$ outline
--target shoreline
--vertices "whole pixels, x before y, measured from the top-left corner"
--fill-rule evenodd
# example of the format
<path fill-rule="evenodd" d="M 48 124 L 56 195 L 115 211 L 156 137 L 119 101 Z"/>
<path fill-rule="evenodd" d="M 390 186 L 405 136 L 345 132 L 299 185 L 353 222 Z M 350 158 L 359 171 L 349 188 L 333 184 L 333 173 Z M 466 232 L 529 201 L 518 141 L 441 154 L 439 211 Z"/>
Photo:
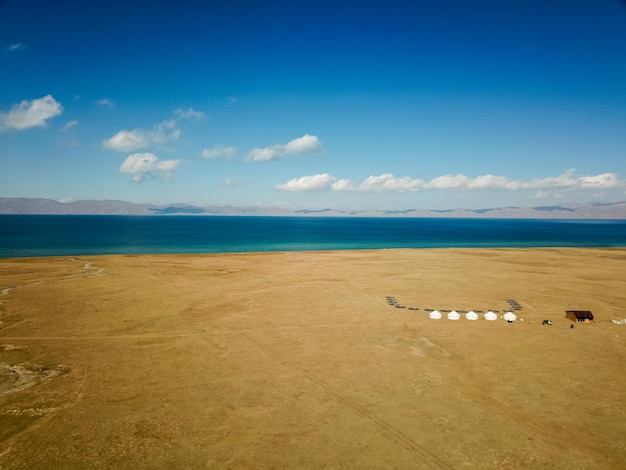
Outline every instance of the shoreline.
<path fill-rule="evenodd" d="M 0 257 L 0 261 L 37 259 L 46 260 L 51 260 L 69 258 L 129 257 L 136 257 L 141 256 L 150 257 L 154 256 L 175 257 L 189 257 L 251 255 L 292 254 L 311 254 L 320 253 L 325 254 L 362 252 L 366 253 L 402 251 L 458 251 L 470 250 L 477 251 L 517 251 L 521 250 L 530 251 L 569 250 L 603 250 L 626 251 L 626 245 L 622 246 L 495 246 L 491 247 L 459 246 L 425 247 L 392 247 L 370 248 L 344 248 L 332 249 L 322 248 L 318 249 L 298 250 L 254 251 L 232 251 L 210 252 L 165 252 L 137 253 L 133 252 L 123 253 L 79 254 L 75 253 L 69 254 L 40 255 L 24 256 Z"/>

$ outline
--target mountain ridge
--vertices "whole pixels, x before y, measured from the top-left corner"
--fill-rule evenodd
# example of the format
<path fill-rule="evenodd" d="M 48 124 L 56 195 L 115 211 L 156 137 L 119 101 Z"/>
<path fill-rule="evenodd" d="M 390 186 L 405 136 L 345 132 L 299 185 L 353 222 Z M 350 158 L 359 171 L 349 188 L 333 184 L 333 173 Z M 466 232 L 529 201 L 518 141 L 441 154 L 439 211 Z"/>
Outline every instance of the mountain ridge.
<path fill-rule="evenodd" d="M 394 210 L 340 210 L 328 208 L 320 209 L 287 209 L 275 207 L 241 206 L 200 206 L 181 203 L 176 203 L 160 205 L 143 203 L 134 203 L 115 199 L 95 200 L 81 200 L 69 202 L 60 202 L 52 199 L 40 198 L 6 198 L 0 198 L 0 214 L 63 215 L 152 215 L 171 216 L 175 215 L 220 216 L 289 216 L 312 217 L 398 217 L 515 218 L 611 219 L 626 219 L 626 202 L 586 204 L 563 204 L 552 206 L 520 207 L 501 207 L 478 209 L 452 209 L 436 210 L 416 209 Z"/>

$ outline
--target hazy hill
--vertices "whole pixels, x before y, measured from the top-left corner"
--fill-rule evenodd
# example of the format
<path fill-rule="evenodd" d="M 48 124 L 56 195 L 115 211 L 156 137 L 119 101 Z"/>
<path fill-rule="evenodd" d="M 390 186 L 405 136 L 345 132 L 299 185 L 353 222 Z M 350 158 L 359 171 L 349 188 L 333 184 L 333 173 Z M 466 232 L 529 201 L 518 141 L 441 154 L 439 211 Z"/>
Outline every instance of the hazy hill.
<path fill-rule="evenodd" d="M 150 204 L 139 204 L 116 200 L 85 200 L 63 203 L 54 200 L 41 198 L 0 198 L 0 214 L 67 214 L 90 215 L 233 215 L 335 217 L 414 217 L 511 218 L 550 218 L 573 219 L 626 219 L 626 202 L 599 204 L 563 204 L 558 206 L 518 207 L 509 207 L 478 209 L 426 210 L 416 209 L 396 211 L 390 210 L 375 210 L 345 211 L 332 209 L 312 210 L 290 210 L 278 208 L 264 207 L 209 206 L 203 207 L 185 204 L 154 205 Z"/>

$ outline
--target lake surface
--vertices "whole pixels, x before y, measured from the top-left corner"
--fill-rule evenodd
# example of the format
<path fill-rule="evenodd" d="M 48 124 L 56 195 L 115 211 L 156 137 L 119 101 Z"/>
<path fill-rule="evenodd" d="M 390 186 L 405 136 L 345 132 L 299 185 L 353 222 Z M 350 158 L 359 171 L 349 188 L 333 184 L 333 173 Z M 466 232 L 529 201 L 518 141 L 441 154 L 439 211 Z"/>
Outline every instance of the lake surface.
<path fill-rule="evenodd" d="M 626 220 L 464 219 L 424 218 L 335 218 L 313 217 L 174 216 L 0 215 L 0 258 L 14 257 L 115 254 L 204 253 L 415 248 L 476 247 L 626 247 Z"/>

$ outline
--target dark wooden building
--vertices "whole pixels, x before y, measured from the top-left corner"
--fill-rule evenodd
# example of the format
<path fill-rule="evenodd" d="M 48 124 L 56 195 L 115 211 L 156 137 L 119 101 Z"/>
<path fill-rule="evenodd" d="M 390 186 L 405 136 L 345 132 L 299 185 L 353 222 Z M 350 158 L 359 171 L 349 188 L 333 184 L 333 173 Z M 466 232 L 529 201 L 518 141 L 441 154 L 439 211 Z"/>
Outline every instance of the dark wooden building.
<path fill-rule="evenodd" d="M 566 318 L 576 322 L 590 323 L 594 321 L 594 316 L 591 311 L 579 310 L 570 310 L 566 312 Z"/>

